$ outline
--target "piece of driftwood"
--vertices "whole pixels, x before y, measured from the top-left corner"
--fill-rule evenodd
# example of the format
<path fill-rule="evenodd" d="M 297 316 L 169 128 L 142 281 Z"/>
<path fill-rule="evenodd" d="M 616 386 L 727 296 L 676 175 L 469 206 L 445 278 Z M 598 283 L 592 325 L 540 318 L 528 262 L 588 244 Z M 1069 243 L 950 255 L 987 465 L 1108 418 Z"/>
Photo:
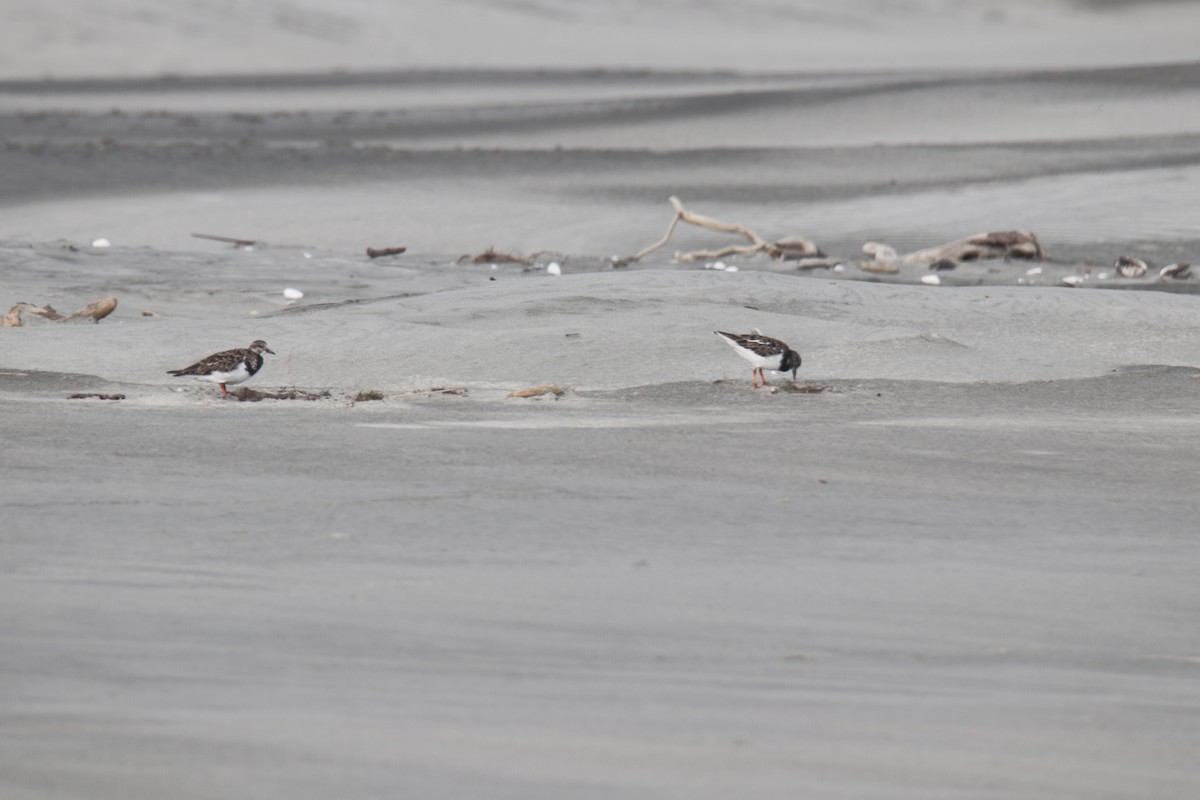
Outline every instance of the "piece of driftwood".
<path fill-rule="evenodd" d="M 508 393 L 507 397 L 514 398 L 529 398 L 548 394 L 552 394 L 556 397 L 562 396 L 566 390 L 556 384 L 547 384 L 515 390 Z"/>
<path fill-rule="evenodd" d="M 257 240 L 223 236 L 200 233 L 191 233 L 192 237 L 227 243 L 242 247 L 253 246 L 260 244 L 261 242 Z"/>
<path fill-rule="evenodd" d="M 798 259 L 796 264 L 792 265 L 796 271 L 801 271 L 817 269 L 833 269 L 844 262 L 840 259 L 822 256 L 820 257 L 806 257 Z"/>
<path fill-rule="evenodd" d="M 116 309 L 118 302 L 115 297 L 106 297 L 88 304 L 81 310 L 70 315 L 62 315 L 49 305 L 39 307 L 23 302 L 15 304 L 0 320 L 0 327 L 20 327 L 23 323 L 22 314 L 32 314 L 51 321 L 60 322 L 76 321 L 89 318 L 97 322 L 110 314 Z"/>
<path fill-rule="evenodd" d="M 899 268 L 895 263 L 888 261 L 861 261 L 857 263 L 860 270 L 876 274 L 895 274 L 899 272 Z"/>
<path fill-rule="evenodd" d="M 768 248 L 768 252 L 772 257 L 783 260 L 796 260 L 814 258 L 824 258 L 826 254 L 819 249 L 815 243 L 801 237 L 789 237 L 776 241 Z"/>
<path fill-rule="evenodd" d="M 899 257 L 897 251 L 891 246 L 884 243 L 870 241 L 862 244 L 862 252 L 877 261 L 896 261 Z"/>
<path fill-rule="evenodd" d="M 912 252 L 898 257 L 901 265 L 928 264 L 948 259 L 957 263 L 1007 258 L 1041 261 L 1045 260 L 1045 254 L 1035 234 L 1027 231 L 1013 230 L 977 234 L 951 243 Z"/>
<path fill-rule="evenodd" d="M 706 250 L 687 252 L 677 251 L 673 257 L 679 261 L 689 261 L 720 258 L 737 254 L 751 254 L 759 252 L 767 252 L 779 259 L 784 252 L 800 254 L 815 255 L 821 253 L 814 243 L 799 237 L 789 237 L 773 244 L 767 242 L 755 232 L 742 224 L 726 222 L 698 214 L 685 208 L 678 197 L 670 196 L 669 202 L 675 212 L 665 234 L 661 239 L 628 258 L 620 260 L 620 266 L 635 262 L 660 249 L 669 241 L 677 225 L 681 221 L 716 232 L 740 235 L 748 241 L 748 245 L 734 245 L 715 250 Z"/>
<path fill-rule="evenodd" d="M 368 257 L 372 259 L 389 256 L 399 255 L 405 253 L 407 249 L 406 245 L 396 247 L 377 248 L 368 247 L 366 250 Z"/>
<path fill-rule="evenodd" d="M 496 263 L 511 263 L 527 265 L 532 263 L 531 259 L 497 251 L 493 247 L 489 247 L 487 250 L 474 256 L 466 255 L 461 256 L 458 260 L 459 263 L 468 262 L 477 264 Z"/>
<path fill-rule="evenodd" d="M 95 399 L 111 401 L 118 401 L 127 398 L 124 394 L 81 393 L 80 393 L 69 394 L 67 399 Z"/>

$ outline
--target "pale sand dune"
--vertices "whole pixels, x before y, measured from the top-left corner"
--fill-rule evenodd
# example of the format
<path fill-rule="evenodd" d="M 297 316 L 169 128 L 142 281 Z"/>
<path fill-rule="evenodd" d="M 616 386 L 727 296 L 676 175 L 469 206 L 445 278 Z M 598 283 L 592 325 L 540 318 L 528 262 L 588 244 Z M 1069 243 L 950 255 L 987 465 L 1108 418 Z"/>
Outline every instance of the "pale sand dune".
<path fill-rule="evenodd" d="M 736 377 L 748 380 L 750 366 L 720 345 L 712 329 L 760 329 L 795 345 L 805 358 L 804 375 L 811 380 L 876 379 L 948 382 L 1020 382 L 1102 376 L 1122 367 L 1151 364 L 1200 367 L 1200 329 L 1193 325 L 1195 297 L 1147 292 L 1088 292 L 1057 288 L 983 287 L 943 292 L 922 287 L 814 280 L 754 271 L 731 274 L 700 270 L 646 270 L 561 276 L 453 264 L 392 270 L 368 263 L 349 288 L 316 276 L 361 266 L 313 259 L 302 262 L 315 282 L 303 304 L 289 308 L 261 275 L 257 289 L 235 279 L 247 260 L 240 254 L 221 262 L 211 258 L 202 277 L 140 299 L 165 317 L 143 318 L 137 307 L 122 309 L 95 328 L 42 324 L 11 331 L 4 366 L 14 369 L 93 374 L 126 385 L 130 393 L 155 396 L 168 386 L 190 385 L 163 372 L 211 352 L 265 338 L 277 353 L 254 383 L 300 385 L 353 394 L 361 387 L 397 391 L 440 385 L 511 388 L 553 381 L 591 391 Z M 227 293 L 200 298 L 199 286 L 230 285 Z M 161 270 L 169 258 L 162 253 L 144 263 L 148 270 Z M 408 296 L 446 283 L 469 285 Z M 173 316 L 173 308 L 187 305 L 187 319 Z M 118 280 L 133 285 L 138 280 L 127 274 Z M 231 309 L 255 307 L 234 317 Z"/>

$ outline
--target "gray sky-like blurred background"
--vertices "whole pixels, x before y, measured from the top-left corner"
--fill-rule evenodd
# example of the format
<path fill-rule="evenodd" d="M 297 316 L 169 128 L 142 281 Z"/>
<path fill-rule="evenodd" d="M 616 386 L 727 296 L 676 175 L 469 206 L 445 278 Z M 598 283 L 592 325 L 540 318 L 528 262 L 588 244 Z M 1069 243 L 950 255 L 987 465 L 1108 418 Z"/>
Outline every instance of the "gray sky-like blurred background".
<path fill-rule="evenodd" d="M 1184 2 L 1112 2 L 1077 0 L 847 0 L 835 3 L 822 0 L 623 0 L 598 3 L 585 0 L 406 0 L 344 0 L 335 4 L 317 0 L 5 0 L 0 5 L 0 78 L 13 79 L 401 69 L 419 67 L 625 67 L 758 70 L 845 70 L 930 67 L 985 68 L 1077 67 L 1169 62 L 1196 57 L 1197 4 Z"/>

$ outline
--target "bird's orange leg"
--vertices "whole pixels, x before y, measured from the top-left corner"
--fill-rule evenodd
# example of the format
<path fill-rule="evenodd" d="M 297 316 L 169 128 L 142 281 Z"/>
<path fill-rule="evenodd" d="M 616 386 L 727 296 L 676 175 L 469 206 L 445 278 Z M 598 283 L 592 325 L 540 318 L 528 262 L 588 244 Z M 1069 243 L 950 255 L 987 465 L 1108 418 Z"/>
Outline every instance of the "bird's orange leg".
<path fill-rule="evenodd" d="M 224 394 L 228 395 L 229 393 L 224 383 L 220 383 L 219 385 L 221 389 Z"/>
<path fill-rule="evenodd" d="M 758 372 L 756 367 L 752 371 L 752 382 L 755 389 L 759 388 L 758 379 Z"/>
<path fill-rule="evenodd" d="M 770 385 L 765 376 L 765 373 L 762 368 L 758 368 L 760 377 L 761 377 L 762 383 L 764 387 Z"/>

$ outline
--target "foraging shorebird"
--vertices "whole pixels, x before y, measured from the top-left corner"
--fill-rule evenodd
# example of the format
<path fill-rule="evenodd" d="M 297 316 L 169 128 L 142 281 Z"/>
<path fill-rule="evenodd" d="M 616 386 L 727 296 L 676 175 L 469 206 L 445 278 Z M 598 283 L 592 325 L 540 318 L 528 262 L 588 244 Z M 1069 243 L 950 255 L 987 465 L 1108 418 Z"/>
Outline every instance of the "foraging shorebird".
<path fill-rule="evenodd" d="M 261 369 L 264 361 L 262 353 L 275 354 L 263 340 L 256 340 L 247 348 L 231 349 L 213 354 L 185 368 L 167 371 L 169 375 L 193 377 L 197 379 L 218 384 L 224 394 L 229 394 L 225 384 L 238 384 L 247 380 Z"/>
<path fill-rule="evenodd" d="M 752 378 L 755 388 L 759 388 L 758 380 L 761 376 L 763 387 L 768 385 L 763 369 L 781 372 L 791 371 L 795 381 L 797 369 L 801 366 L 801 356 L 782 341 L 761 335 L 755 330 L 749 334 L 737 334 L 719 331 L 713 331 L 720 336 L 744 358 L 753 365 Z"/>

